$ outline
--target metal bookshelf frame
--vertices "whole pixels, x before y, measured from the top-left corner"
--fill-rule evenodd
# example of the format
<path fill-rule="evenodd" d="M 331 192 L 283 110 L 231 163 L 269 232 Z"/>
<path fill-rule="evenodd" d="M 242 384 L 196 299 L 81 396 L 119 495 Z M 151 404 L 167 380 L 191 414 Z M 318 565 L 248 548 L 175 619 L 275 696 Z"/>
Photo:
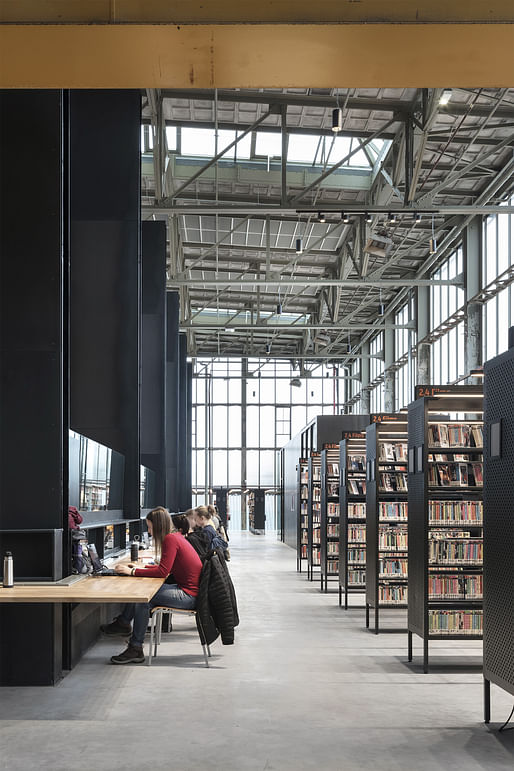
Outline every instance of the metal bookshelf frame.
<path fill-rule="evenodd" d="M 302 557 L 302 538 L 304 530 L 308 538 L 308 496 L 303 500 L 301 492 L 304 485 L 308 490 L 308 478 L 306 482 L 302 483 L 302 472 L 308 472 L 309 465 L 308 460 L 304 458 L 300 458 L 298 462 L 297 471 L 297 559 L 297 571 L 302 573 L 302 561 L 308 562 L 308 556 Z M 302 519 L 304 515 L 307 519 L 307 527 L 302 527 Z M 302 505 L 304 503 L 307 510 L 302 515 Z M 305 544 L 308 550 L 308 540 Z"/>
<path fill-rule="evenodd" d="M 325 444 L 321 454 L 321 504 L 320 553 L 320 569 L 321 591 L 326 593 L 328 589 L 328 583 L 339 581 L 339 566 L 337 571 L 329 571 L 329 565 L 337 559 L 339 563 L 340 555 L 338 550 L 337 556 L 329 553 L 329 543 L 337 543 L 339 548 L 339 535 L 333 536 L 328 534 L 328 528 L 331 524 L 340 526 L 340 514 L 334 515 L 328 515 L 328 507 L 329 503 L 335 503 L 339 506 L 339 485 L 340 473 L 329 475 L 328 470 L 329 464 L 336 463 L 339 467 L 340 459 L 339 443 L 335 444 Z M 337 490 L 337 494 L 328 494 L 328 484 L 333 484 Z"/>
<path fill-rule="evenodd" d="M 407 603 L 385 603 L 379 601 L 379 586 L 384 585 L 393 586 L 406 584 L 406 578 L 384 578 L 379 575 L 379 559 L 385 552 L 379 548 L 379 540 L 380 520 L 380 504 L 384 502 L 407 502 L 407 491 L 380 491 L 380 467 L 387 465 L 394 468 L 395 461 L 380 461 L 379 445 L 386 440 L 392 443 L 407 443 L 407 415 L 402 413 L 396 414 L 377 414 L 371 416 L 371 422 L 366 431 L 367 462 L 366 503 L 366 628 L 370 627 L 370 610 L 374 608 L 374 633 L 379 634 L 379 612 L 381 608 L 394 609 L 407 608 Z M 399 560 L 407 558 L 409 554 L 395 550 L 387 553 L 390 558 L 400 554 Z M 400 523 L 389 522 L 391 525 Z"/>
<path fill-rule="evenodd" d="M 365 481 L 366 471 L 360 472 L 348 470 L 348 460 L 350 456 L 360 454 L 366 457 L 366 444 L 364 432 L 345 432 L 340 443 L 340 526 L 339 549 L 339 606 L 342 606 L 342 597 L 344 593 L 344 609 L 347 610 L 349 594 L 357 593 L 361 594 L 365 593 L 366 583 L 358 585 L 349 583 L 349 569 L 359 569 L 359 565 L 354 563 L 350 566 L 348 559 L 348 550 L 350 546 L 356 549 L 360 544 L 350 544 L 348 532 L 351 525 L 366 525 L 365 507 L 366 503 L 366 494 L 352 494 L 348 488 L 348 479 L 358 475 Z M 362 504 L 364 508 L 364 513 L 362 517 L 349 517 L 348 505 L 353 503 Z M 365 562 L 360 566 L 365 573 L 366 566 Z M 365 542 L 360 545 L 365 549 Z"/>
<path fill-rule="evenodd" d="M 434 500 L 463 501 L 471 500 L 482 501 L 482 487 L 434 486 L 429 484 L 428 459 L 429 454 L 483 454 L 482 448 L 470 447 L 451 448 L 429 445 L 428 423 L 471 423 L 480 419 L 469 417 L 483 414 L 482 386 L 416 386 L 416 400 L 409 405 L 408 484 L 409 517 L 408 532 L 409 557 L 408 610 L 408 660 L 413 661 L 413 633 L 423 639 L 423 671 L 427 674 L 429 665 L 429 640 L 481 639 L 483 634 L 437 634 L 429 632 L 429 610 L 470 610 L 482 608 L 482 600 L 450 599 L 429 599 L 428 583 L 430 568 L 436 567 L 429 564 L 429 531 L 445 528 L 440 524 L 429 524 L 429 501 Z M 445 568 L 454 567 L 456 572 L 481 573 L 481 566 L 462 563 L 439 563 L 442 574 Z M 451 529 L 474 530 L 478 539 L 482 533 L 482 525 L 456 524 Z M 461 414 L 462 418 L 450 418 L 455 414 Z"/>
<path fill-rule="evenodd" d="M 308 463 L 308 472 L 309 476 L 308 487 L 308 553 L 307 576 L 308 580 L 312 581 L 315 573 L 315 568 L 320 568 L 320 565 L 313 563 L 313 556 L 314 546 L 319 544 L 313 544 L 313 535 L 314 519 L 313 504 L 319 501 L 313 501 L 313 487 L 320 487 L 319 512 L 319 517 L 317 523 L 321 528 L 321 453 L 317 452 L 311 451 Z M 320 477 L 319 481 L 313 479 L 313 471 L 315 468 L 320 470 Z"/>

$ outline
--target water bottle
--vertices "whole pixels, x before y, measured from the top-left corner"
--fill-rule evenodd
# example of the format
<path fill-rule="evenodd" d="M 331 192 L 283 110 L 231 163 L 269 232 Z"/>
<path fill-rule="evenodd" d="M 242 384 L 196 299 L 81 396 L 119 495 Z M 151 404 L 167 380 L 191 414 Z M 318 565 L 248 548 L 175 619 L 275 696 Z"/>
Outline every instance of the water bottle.
<path fill-rule="evenodd" d="M 134 540 L 131 545 L 131 562 L 135 562 L 138 561 L 139 557 L 139 536 L 134 536 Z"/>
<path fill-rule="evenodd" d="M 12 552 L 6 552 L 4 557 L 3 572 L 3 588 L 10 588 L 14 586 L 14 576 L 13 563 Z"/>

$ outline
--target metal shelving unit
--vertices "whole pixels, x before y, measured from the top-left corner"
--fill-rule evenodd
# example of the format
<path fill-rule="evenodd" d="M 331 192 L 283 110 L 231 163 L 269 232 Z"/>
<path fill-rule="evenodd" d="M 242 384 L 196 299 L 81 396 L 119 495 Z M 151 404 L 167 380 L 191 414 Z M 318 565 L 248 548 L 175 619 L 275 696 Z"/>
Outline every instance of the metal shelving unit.
<path fill-rule="evenodd" d="M 366 585 L 366 446 L 364 432 L 345 432 L 340 443 L 340 498 L 339 577 L 339 605 L 342 606 L 342 598 L 344 593 L 344 608 L 348 610 L 348 598 L 350 593 L 364 593 Z"/>
<path fill-rule="evenodd" d="M 340 521 L 339 486 L 339 444 L 325 444 L 321 454 L 321 516 L 320 539 L 320 567 L 321 591 L 328 592 L 328 583 L 338 581 L 339 569 L 339 543 Z"/>

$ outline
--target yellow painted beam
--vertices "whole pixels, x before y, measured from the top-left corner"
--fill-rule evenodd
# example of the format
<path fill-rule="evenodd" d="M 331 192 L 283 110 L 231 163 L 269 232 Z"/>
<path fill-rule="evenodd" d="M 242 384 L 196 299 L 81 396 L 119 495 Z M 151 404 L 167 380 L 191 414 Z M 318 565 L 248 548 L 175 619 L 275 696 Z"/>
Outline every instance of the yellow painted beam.
<path fill-rule="evenodd" d="M 386 25 L 223 25 L 219 26 L 119 25 L 0 25 L 0 88 L 158 88 L 359 87 L 511 87 L 514 83 L 514 25 Z"/>
<path fill-rule="evenodd" d="M 508 22 L 513 20 L 514 10 L 512 0 L 357 0 L 266 0 L 260 3 L 253 0 L 115 0 L 0 0 L 0 22 L 19 23 L 133 23 L 221 24 L 242 23 L 379 23 L 387 22 L 424 23 Z"/>

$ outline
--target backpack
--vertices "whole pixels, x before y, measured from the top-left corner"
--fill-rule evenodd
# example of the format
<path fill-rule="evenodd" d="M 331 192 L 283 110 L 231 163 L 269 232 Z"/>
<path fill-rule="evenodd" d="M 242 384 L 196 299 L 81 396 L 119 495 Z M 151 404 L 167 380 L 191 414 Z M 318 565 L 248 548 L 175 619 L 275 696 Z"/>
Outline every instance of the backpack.
<path fill-rule="evenodd" d="M 87 544 L 85 531 L 81 530 L 76 530 L 72 532 L 72 572 L 76 574 L 91 574 L 102 571 L 103 567 L 94 544 Z"/>

